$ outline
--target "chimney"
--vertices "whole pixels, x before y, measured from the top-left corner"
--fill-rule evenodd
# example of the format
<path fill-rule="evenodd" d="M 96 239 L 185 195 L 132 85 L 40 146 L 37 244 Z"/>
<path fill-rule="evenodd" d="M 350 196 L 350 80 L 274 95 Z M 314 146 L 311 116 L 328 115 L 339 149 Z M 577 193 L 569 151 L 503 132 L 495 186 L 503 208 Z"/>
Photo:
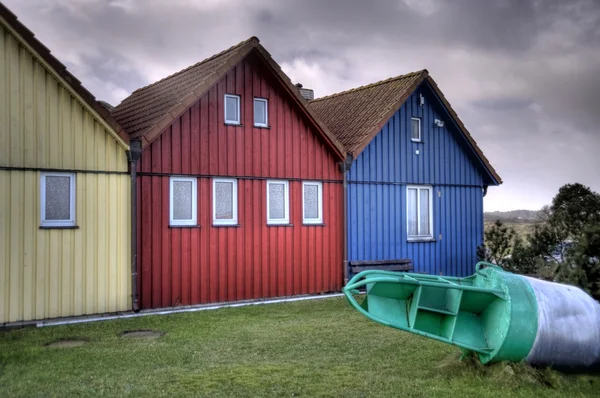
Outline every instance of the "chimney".
<path fill-rule="evenodd" d="M 307 100 L 313 100 L 314 98 L 314 91 L 311 89 L 303 88 L 303 86 L 301 83 L 297 83 L 295 86 L 297 87 L 301 95 Z"/>

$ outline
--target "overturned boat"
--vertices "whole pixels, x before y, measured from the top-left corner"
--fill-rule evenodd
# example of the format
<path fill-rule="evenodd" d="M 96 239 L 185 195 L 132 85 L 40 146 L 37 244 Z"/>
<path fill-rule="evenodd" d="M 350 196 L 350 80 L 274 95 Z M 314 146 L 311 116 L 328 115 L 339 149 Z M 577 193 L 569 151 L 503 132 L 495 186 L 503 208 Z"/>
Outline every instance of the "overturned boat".
<path fill-rule="evenodd" d="M 464 278 L 446 277 L 431 275 L 373 270 L 360 272 L 351 279 L 343 290 L 351 305 L 366 317 L 381 324 L 457 346 L 467 352 L 475 352 L 482 363 L 525 360 L 531 364 L 573 367 L 592 367 L 600 364 L 600 304 L 582 290 L 573 286 L 544 281 L 508 272 L 493 264 L 481 262 L 476 265 L 476 274 Z M 359 294 L 364 287 L 366 295 Z"/>

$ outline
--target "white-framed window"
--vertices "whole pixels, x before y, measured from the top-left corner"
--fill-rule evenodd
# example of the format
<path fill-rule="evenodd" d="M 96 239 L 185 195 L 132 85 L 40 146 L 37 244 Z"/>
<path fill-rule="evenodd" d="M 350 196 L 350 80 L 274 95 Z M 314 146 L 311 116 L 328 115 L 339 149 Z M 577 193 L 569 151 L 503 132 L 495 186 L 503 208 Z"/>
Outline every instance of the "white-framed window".
<path fill-rule="evenodd" d="M 284 224 L 289 224 L 289 182 L 284 180 L 267 180 L 267 224 L 271 225 Z"/>
<path fill-rule="evenodd" d="M 213 225 L 238 225 L 237 204 L 238 200 L 237 189 L 237 179 L 213 179 Z"/>
<path fill-rule="evenodd" d="M 322 190 L 322 183 L 320 182 L 305 181 L 302 185 L 303 189 L 303 224 L 319 224 L 323 223 L 323 213 Z"/>
<path fill-rule="evenodd" d="M 225 124 L 235 124 L 239 125 L 241 120 L 240 113 L 240 96 L 231 94 L 225 94 L 224 99 L 224 108 Z"/>
<path fill-rule="evenodd" d="M 431 186 L 407 186 L 407 235 L 409 240 L 430 239 L 433 237 L 433 217 L 432 192 L 433 190 Z"/>
<path fill-rule="evenodd" d="M 412 118 L 411 119 L 411 140 L 416 142 L 420 142 L 422 140 L 421 127 L 421 119 L 419 118 L 414 117 Z"/>
<path fill-rule="evenodd" d="M 169 212 L 171 226 L 192 226 L 197 225 L 197 178 L 179 177 L 170 177 Z"/>
<path fill-rule="evenodd" d="M 75 226 L 75 206 L 76 202 L 75 189 L 75 183 L 76 177 L 74 173 L 58 173 L 42 172 L 40 182 L 41 226 L 46 227 L 66 227 Z"/>
<path fill-rule="evenodd" d="M 254 126 L 261 127 L 268 127 L 268 100 L 263 98 L 254 98 Z"/>

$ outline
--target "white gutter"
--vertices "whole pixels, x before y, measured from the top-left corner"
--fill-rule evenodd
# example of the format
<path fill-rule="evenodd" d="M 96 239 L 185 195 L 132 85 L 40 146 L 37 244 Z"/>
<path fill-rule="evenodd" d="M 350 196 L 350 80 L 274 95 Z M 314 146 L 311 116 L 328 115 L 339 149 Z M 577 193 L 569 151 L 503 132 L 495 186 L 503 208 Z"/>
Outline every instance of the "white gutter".
<path fill-rule="evenodd" d="M 42 327 L 64 325 L 93 322 L 111 320 L 133 318 L 152 315 L 161 315 L 212 310 L 227 308 L 232 308 L 256 305 L 272 304 L 323 299 L 342 297 L 343 293 L 330 294 L 315 296 L 305 296 L 284 298 L 264 300 L 260 300 L 233 302 L 217 304 L 201 305 L 161 309 L 143 310 L 137 313 L 131 312 L 119 314 L 102 316 L 95 316 L 79 318 L 72 318 L 49 320 L 40 321 L 35 323 L 36 327 Z"/>

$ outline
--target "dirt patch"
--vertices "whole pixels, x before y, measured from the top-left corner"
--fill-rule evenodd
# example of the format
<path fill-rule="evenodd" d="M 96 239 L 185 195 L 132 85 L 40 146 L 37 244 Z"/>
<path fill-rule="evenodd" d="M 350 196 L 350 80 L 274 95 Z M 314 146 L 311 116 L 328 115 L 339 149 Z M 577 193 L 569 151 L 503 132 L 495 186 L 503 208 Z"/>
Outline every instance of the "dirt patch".
<path fill-rule="evenodd" d="M 87 343 L 87 342 L 83 340 L 69 339 L 64 339 L 66 340 L 60 340 L 47 344 L 46 346 L 50 348 L 71 348 L 78 347 L 82 346 Z"/>
<path fill-rule="evenodd" d="M 164 332 L 151 330 L 135 330 L 133 331 L 126 331 L 121 334 L 121 337 L 127 338 L 150 339 L 155 339 L 160 337 L 164 335 Z"/>

